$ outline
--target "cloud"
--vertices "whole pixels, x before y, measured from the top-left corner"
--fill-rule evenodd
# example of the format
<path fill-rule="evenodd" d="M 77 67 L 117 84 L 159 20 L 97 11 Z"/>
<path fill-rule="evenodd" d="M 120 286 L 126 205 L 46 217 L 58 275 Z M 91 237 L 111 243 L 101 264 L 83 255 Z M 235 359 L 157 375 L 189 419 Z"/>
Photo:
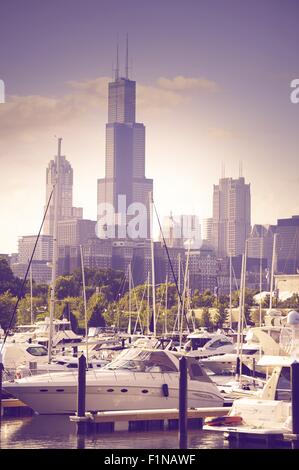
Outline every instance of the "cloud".
<path fill-rule="evenodd" d="M 209 128 L 207 132 L 209 137 L 219 140 L 233 140 L 237 138 L 238 136 L 238 134 L 232 131 L 222 128 L 216 127 L 212 127 L 214 128 Z"/>
<path fill-rule="evenodd" d="M 161 76 L 157 81 L 158 86 L 163 89 L 176 91 L 195 90 L 201 90 L 209 92 L 215 92 L 219 91 L 219 87 L 216 82 L 203 78 L 196 78 L 180 76 L 177 76 L 172 79 L 165 78 Z"/>
<path fill-rule="evenodd" d="M 7 96 L 7 102 L 0 107 L 0 137 L 4 139 L 14 137 L 23 142 L 30 142 L 39 130 L 56 129 L 87 117 L 88 119 L 93 115 L 106 120 L 107 112 L 107 98 L 108 84 L 111 79 L 105 76 L 79 81 L 70 81 L 66 83 L 68 89 L 66 94 L 59 98 L 55 97 L 35 95 L 25 96 Z M 202 78 L 194 78 L 177 76 L 170 79 L 160 77 L 154 85 L 137 84 L 137 104 L 139 110 L 170 110 L 179 105 L 188 102 L 190 98 L 190 92 L 195 89 L 213 92 L 218 89 L 216 83 Z"/>

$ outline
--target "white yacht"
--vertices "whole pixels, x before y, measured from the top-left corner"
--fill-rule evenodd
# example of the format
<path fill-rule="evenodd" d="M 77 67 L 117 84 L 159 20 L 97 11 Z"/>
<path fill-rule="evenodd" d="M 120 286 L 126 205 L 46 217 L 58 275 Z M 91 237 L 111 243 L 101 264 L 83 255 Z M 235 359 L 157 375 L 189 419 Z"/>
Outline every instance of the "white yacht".
<path fill-rule="evenodd" d="M 14 332 L 7 337 L 7 343 L 24 343 L 30 341 L 46 345 L 48 341 L 50 326 L 50 321 L 47 316 L 45 319 L 29 325 L 20 325 L 16 327 Z M 58 319 L 53 320 L 53 339 L 52 344 L 54 347 L 61 343 L 81 342 L 82 337 L 75 334 L 72 330 L 70 321 L 64 318 L 62 320 Z"/>
<path fill-rule="evenodd" d="M 132 348 L 123 351 L 108 365 L 98 370 L 88 370 L 86 374 L 86 411 L 125 410 L 150 409 L 178 408 L 179 400 L 179 356 L 164 350 L 148 350 Z M 3 384 L 4 389 L 36 411 L 41 414 L 71 414 L 76 411 L 77 393 L 77 373 L 68 372 L 67 373 L 47 374 L 23 378 L 11 383 L 7 382 Z M 223 397 L 218 389 L 195 359 L 187 357 L 188 371 L 188 407 L 207 407 L 223 405 Z"/>
<path fill-rule="evenodd" d="M 185 351 L 187 351 L 188 356 L 198 359 L 216 355 L 220 355 L 234 351 L 234 345 L 232 339 L 228 338 L 226 335 L 217 333 L 210 333 L 204 329 L 195 331 L 187 336 L 187 342 L 184 347 Z"/>

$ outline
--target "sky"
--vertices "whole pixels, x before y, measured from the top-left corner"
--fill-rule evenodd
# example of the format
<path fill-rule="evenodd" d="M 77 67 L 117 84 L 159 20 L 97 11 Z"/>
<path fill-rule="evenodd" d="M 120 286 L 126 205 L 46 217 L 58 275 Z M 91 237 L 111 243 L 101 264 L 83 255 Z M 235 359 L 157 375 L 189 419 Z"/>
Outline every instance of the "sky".
<path fill-rule="evenodd" d="M 120 45 L 120 66 L 124 72 L 125 38 L 129 34 L 130 78 L 137 81 L 137 121 L 146 125 L 146 177 L 154 179 L 154 198 L 160 216 L 172 213 L 197 214 L 200 218 L 211 217 L 213 184 L 217 184 L 224 165 L 226 176 L 238 177 L 240 161 L 245 179 L 251 185 L 252 223 L 268 224 L 299 213 L 299 187 L 298 164 L 299 142 L 299 106 L 290 101 L 290 82 L 299 76 L 299 2 L 295 0 L 70 0 L 0 0 L 0 78 L 5 82 L 6 102 L 0 105 L 0 211 L 1 218 L 0 253 L 16 252 L 18 237 L 37 233 L 42 217 L 45 200 L 46 166 L 56 153 L 57 136 L 63 137 L 62 151 L 74 169 L 74 206 L 84 207 L 84 218 L 96 219 L 97 179 L 104 177 L 105 145 L 105 125 L 107 121 L 107 85 L 114 73 L 117 39 Z"/>

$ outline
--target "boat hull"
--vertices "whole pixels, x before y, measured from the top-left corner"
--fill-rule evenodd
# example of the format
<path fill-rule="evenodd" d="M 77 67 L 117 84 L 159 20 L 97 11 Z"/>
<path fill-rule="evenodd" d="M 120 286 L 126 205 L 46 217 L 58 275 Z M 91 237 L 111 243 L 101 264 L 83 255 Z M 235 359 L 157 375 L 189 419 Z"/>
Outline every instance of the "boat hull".
<path fill-rule="evenodd" d="M 86 383 L 86 411 L 135 410 L 173 408 L 179 408 L 179 398 L 178 379 L 174 379 L 171 375 L 156 377 L 136 377 L 129 378 L 113 376 L 109 378 L 103 374 L 102 380 L 97 380 L 97 383 Z M 72 414 L 76 412 L 77 406 L 77 386 L 76 381 L 68 384 L 58 381 L 54 383 L 50 381 L 33 384 L 24 379 L 16 383 L 6 384 L 4 389 L 40 414 Z M 215 384 L 208 382 L 202 382 L 190 380 L 188 384 L 188 407 L 202 407 L 223 406 L 223 399 Z"/>

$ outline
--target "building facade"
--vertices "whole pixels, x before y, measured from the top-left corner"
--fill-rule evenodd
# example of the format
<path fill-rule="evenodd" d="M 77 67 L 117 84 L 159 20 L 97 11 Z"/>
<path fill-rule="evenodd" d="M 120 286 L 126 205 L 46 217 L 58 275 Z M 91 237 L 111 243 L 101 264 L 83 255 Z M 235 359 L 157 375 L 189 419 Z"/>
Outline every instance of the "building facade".
<path fill-rule="evenodd" d="M 55 183 L 57 179 L 57 174 L 59 174 L 57 190 L 58 204 L 58 212 L 57 217 L 58 221 L 82 218 L 83 216 L 83 209 L 79 208 L 73 207 L 73 170 L 69 162 L 65 156 L 60 155 L 60 143 L 59 145 L 59 151 L 54 160 L 50 161 L 46 171 L 46 206 L 48 202 Z M 54 224 L 54 219 L 55 191 L 52 197 L 44 223 L 43 234 L 53 236 Z"/>
<path fill-rule="evenodd" d="M 232 256 L 237 256 L 245 252 L 245 242 L 250 233 L 251 225 L 251 208 L 250 185 L 245 183 L 244 176 L 237 179 L 227 178 L 221 178 L 218 185 L 214 185 L 213 198 L 213 216 L 212 235 L 213 245 L 219 257 Z"/>
<path fill-rule="evenodd" d="M 267 260 L 267 268 L 271 269 L 273 247 L 274 235 L 276 231 L 276 226 L 272 225 L 254 225 L 252 231 L 248 240 L 248 257 L 253 258 L 263 258 Z"/>
<path fill-rule="evenodd" d="M 98 179 L 98 236 L 102 238 L 110 238 L 119 239 L 132 238 L 145 239 L 150 237 L 150 205 L 153 189 L 153 180 L 145 178 L 145 126 L 141 123 L 137 123 L 135 119 L 136 109 L 136 82 L 129 79 L 127 74 L 125 78 L 119 76 L 117 71 L 114 82 L 109 83 L 108 98 L 108 122 L 106 126 L 106 143 L 105 178 Z M 136 236 L 136 232 L 129 232 L 128 225 L 136 214 L 135 209 L 139 210 L 142 228 Z M 107 205 L 112 209 L 112 213 L 107 214 Z"/>
<path fill-rule="evenodd" d="M 297 274 L 299 269 L 299 215 L 295 215 L 290 218 L 284 219 L 278 219 L 277 224 L 277 247 L 276 251 L 277 257 L 277 273 L 286 274 Z"/>
<path fill-rule="evenodd" d="M 53 237 L 49 235 L 40 235 L 36 248 L 34 256 L 34 261 L 42 261 L 47 262 L 52 260 L 53 252 Z M 23 236 L 19 238 L 18 243 L 18 262 L 26 264 L 31 257 L 36 242 L 37 236 L 33 235 L 31 236 Z"/>

